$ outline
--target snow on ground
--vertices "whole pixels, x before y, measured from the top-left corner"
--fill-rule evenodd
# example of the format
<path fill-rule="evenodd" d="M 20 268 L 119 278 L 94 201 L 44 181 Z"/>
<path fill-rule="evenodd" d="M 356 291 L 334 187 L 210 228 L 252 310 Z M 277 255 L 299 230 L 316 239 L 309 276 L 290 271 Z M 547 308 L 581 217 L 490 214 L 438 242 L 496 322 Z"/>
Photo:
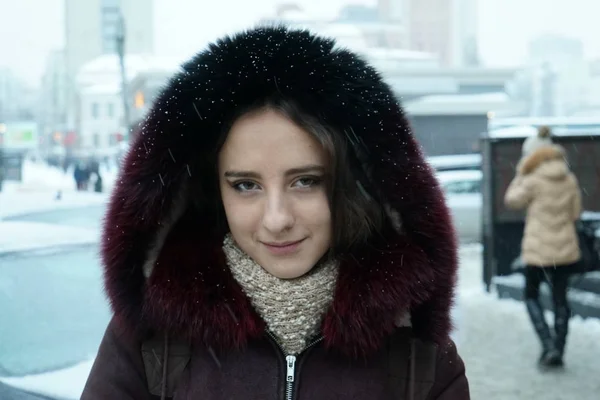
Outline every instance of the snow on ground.
<path fill-rule="evenodd" d="M 79 399 L 83 390 L 93 364 L 93 359 L 79 364 L 72 367 L 57 371 L 43 374 L 14 378 L 0 378 L 0 381 L 8 385 L 53 398 L 68 399 Z"/>
<path fill-rule="evenodd" d="M 477 245 L 461 249 L 461 263 L 457 309 L 458 341 L 459 352 L 464 360 L 471 389 L 471 398 L 475 400 L 528 400 L 542 398 L 546 400 L 598 400 L 600 391 L 600 321 L 595 319 L 583 320 L 578 317 L 572 318 L 565 360 L 566 364 L 564 371 L 541 372 L 536 365 L 541 349 L 522 303 L 506 299 L 500 300 L 495 293 L 486 293 L 481 282 L 481 250 Z M 552 321 L 548 312 L 548 322 Z"/>
<path fill-rule="evenodd" d="M 0 192 L 0 219 L 12 216 L 64 208 L 81 207 L 91 205 L 106 204 L 108 196 L 114 185 L 117 173 L 116 168 L 108 171 L 105 166 L 101 167 L 104 189 L 103 193 L 85 192 L 76 192 L 72 169 L 66 172 L 54 167 L 50 167 L 45 164 L 25 160 L 23 167 L 23 178 L 21 182 L 5 181 Z M 60 199 L 56 199 L 59 190 L 61 194 Z"/>
<path fill-rule="evenodd" d="M 32 250 L 36 249 L 77 244 L 97 243 L 100 239 L 100 233 L 94 230 L 60 225 L 30 222 L 12 221 L 0 221 L 0 253 L 7 252 Z"/>
<path fill-rule="evenodd" d="M 103 193 L 81 192 L 63 192 L 60 199 L 56 199 L 57 192 L 44 190 L 23 192 L 17 191 L 3 191 L 0 194 L 0 219 L 14 216 L 59 209 L 67 209 L 92 205 L 105 205 L 108 201 L 108 195 Z"/>
<path fill-rule="evenodd" d="M 75 191 L 75 184 L 73 172 L 73 166 L 65 172 L 61 169 L 49 166 L 43 162 L 35 162 L 25 158 L 23 165 L 23 170 L 22 181 L 17 183 L 20 190 L 40 190 L 47 189 L 52 190 Z M 118 171 L 116 167 L 108 168 L 103 162 L 100 166 L 100 173 L 103 179 L 103 186 L 110 191 L 116 179 Z M 4 182 L 9 185 L 12 182 Z"/>

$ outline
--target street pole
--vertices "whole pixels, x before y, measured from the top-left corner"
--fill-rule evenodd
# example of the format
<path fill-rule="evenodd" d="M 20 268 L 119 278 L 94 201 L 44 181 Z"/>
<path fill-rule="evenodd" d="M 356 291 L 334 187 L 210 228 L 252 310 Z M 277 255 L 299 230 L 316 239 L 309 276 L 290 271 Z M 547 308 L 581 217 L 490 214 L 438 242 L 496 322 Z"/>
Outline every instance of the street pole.
<path fill-rule="evenodd" d="M 121 10 L 119 10 L 118 25 L 117 24 L 116 42 L 117 52 L 119 57 L 121 77 L 122 96 L 124 115 L 124 121 L 125 129 L 124 140 L 129 141 L 130 131 L 130 110 L 127 93 L 127 82 L 125 64 L 125 48 L 126 36 L 125 21 Z"/>

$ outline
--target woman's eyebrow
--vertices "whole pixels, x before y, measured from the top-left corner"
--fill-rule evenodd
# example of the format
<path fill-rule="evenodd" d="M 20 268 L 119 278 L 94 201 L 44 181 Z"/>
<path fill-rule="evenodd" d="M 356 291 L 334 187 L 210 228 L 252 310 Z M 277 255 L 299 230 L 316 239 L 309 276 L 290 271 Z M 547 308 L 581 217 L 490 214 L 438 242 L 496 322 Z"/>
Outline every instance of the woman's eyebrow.
<path fill-rule="evenodd" d="M 317 164 L 311 164 L 307 165 L 288 169 L 285 173 L 286 176 L 295 175 L 312 172 L 323 173 L 325 172 L 325 167 L 321 165 Z M 224 173 L 224 176 L 228 178 L 249 178 L 260 179 L 261 175 L 257 172 L 248 170 L 229 170 Z"/>

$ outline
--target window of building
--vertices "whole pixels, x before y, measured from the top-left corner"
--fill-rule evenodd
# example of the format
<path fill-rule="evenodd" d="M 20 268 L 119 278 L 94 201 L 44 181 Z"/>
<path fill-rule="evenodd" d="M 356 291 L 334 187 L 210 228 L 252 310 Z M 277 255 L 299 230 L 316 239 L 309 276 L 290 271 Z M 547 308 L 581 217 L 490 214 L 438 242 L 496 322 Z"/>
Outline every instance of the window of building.
<path fill-rule="evenodd" d="M 96 147 L 100 147 L 101 138 L 99 133 L 94 133 L 93 136 L 93 146 Z"/>
<path fill-rule="evenodd" d="M 103 52 L 108 54 L 117 52 L 116 37 L 119 30 L 120 17 L 121 13 L 120 9 L 121 1 L 119 0 L 102 0 L 101 21 L 102 40 Z"/>
<path fill-rule="evenodd" d="M 121 5 L 121 0 L 102 0 L 102 7 L 109 8 L 119 8 Z"/>
<path fill-rule="evenodd" d="M 91 112 L 92 118 L 97 119 L 99 118 L 99 104 L 96 102 L 95 102 L 91 104 Z"/>
<path fill-rule="evenodd" d="M 112 103 L 108 103 L 107 106 L 107 115 L 109 118 L 113 118 L 115 117 L 114 112 L 114 104 Z"/>

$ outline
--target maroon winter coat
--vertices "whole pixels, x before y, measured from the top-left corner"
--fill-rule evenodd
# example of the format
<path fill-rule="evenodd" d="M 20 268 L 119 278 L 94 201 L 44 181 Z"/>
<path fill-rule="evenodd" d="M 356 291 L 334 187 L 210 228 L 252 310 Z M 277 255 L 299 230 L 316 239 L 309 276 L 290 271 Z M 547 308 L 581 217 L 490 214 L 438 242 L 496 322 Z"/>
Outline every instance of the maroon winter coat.
<path fill-rule="evenodd" d="M 142 354 L 143 343 L 155 335 L 160 339 L 165 335 L 191 347 L 191 359 L 183 364 L 174 399 L 367 399 L 372 400 L 413 399 L 465 400 L 470 398 L 464 366 L 450 338 L 450 317 L 457 267 L 456 239 L 442 193 L 423 157 L 394 94 L 373 69 L 353 53 L 335 48 L 333 42 L 305 32 L 276 27 L 255 29 L 219 41 L 187 63 L 158 98 L 131 147 L 110 204 L 104 230 L 103 247 L 106 287 L 114 313 L 84 392 L 82 399 L 151 399 L 147 381 L 162 376 L 162 371 L 145 371 L 143 357 L 155 358 L 160 369 L 162 356 L 152 349 Z M 387 208 L 390 219 L 382 237 L 342 258 L 333 303 L 324 318 L 319 342 L 298 356 L 290 380 L 284 355 L 266 331 L 264 323 L 229 271 L 221 248 L 223 237 L 213 211 L 219 195 L 214 186 L 214 151 L 219 136 L 235 112 L 274 95 L 292 99 L 304 111 L 321 119 L 333 128 L 346 133 L 360 185 Z M 412 328 L 396 328 L 395 319 L 404 312 L 410 312 Z M 178 347 L 170 347 L 168 362 L 178 363 Z"/>

